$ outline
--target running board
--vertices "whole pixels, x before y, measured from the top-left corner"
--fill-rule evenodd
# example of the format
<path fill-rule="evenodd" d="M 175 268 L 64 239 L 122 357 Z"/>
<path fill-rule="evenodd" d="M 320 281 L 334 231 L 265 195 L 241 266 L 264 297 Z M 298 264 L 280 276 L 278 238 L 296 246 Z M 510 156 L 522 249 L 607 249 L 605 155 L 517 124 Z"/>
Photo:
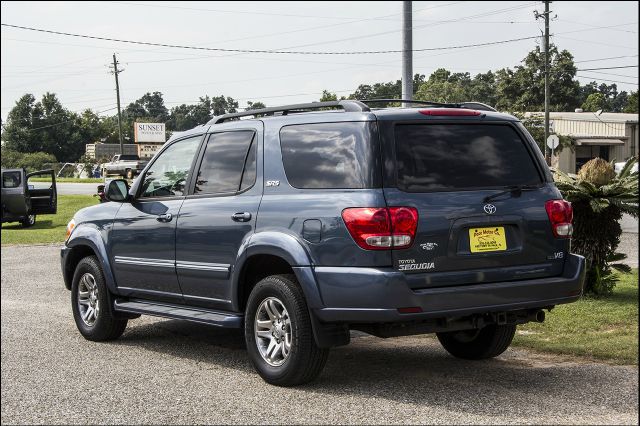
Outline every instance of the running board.
<path fill-rule="evenodd" d="M 163 304 L 146 301 L 136 300 L 117 299 L 114 304 L 115 311 L 149 315 L 197 322 L 225 328 L 242 328 L 243 324 L 243 316 L 200 308 L 187 307 L 179 305 Z"/>

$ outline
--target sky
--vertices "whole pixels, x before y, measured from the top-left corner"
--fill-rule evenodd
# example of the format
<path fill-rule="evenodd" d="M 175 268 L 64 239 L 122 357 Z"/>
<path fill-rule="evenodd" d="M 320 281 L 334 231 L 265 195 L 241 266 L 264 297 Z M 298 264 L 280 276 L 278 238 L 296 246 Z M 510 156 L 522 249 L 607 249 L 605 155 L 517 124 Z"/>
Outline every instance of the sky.
<path fill-rule="evenodd" d="M 8 113 L 22 95 L 29 92 L 39 99 L 46 91 L 55 93 L 66 108 L 77 112 L 89 107 L 105 116 L 116 113 L 115 83 L 109 67 L 114 52 L 124 70 L 119 76 L 122 108 L 148 92 L 161 91 L 168 109 L 183 103 L 196 103 L 200 96 L 232 96 L 245 108 L 247 101 L 261 101 L 270 106 L 318 100 L 324 89 L 342 95 L 352 93 L 360 84 L 398 80 L 401 75 L 401 53 L 361 54 L 282 54 L 226 52 L 152 46 L 82 38 L 26 30 L 1 26 L 1 116 L 4 123 Z M 323 52 L 343 52 L 401 50 L 402 2 L 267 2 L 148 2 L 134 1 L 28 2 L 2 1 L 0 22 L 7 24 L 100 37 L 205 48 Z M 413 72 L 427 75 L 443 67 L 455 72 L 479 73 L 517 65 L 541 40 L 544 24 L 542 19 L 536 20 L 534 11 L 544 12 L 543 2 L 435 1 L 413 1 L 413 49 L 444 48 L 531 37 L 537 38 L 487 46 L 415 52 Z M 619 90 L 638 90 L 638 2 L 608 1 L 591 2 L 557 1 L 551 3 L 551 42 L 572 53 L 579 69 L 611 68 L 579 71 L 579 81 L 617 82 Z"/>

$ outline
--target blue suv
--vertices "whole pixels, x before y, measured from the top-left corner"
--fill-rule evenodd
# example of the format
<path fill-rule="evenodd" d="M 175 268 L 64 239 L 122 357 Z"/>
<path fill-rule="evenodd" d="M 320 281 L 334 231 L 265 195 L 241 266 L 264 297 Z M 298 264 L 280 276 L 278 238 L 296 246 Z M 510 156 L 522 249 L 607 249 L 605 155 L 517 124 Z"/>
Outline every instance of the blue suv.
<path fill-rule="evenodd" d="M 499 356 L 510 344 L 518 324 L 544 320 L 545 311 L 580 298 L 584 276 L 584 258 L 570 253 L 572 209 L 558 191 L 536 143 L 518 120 L 478 103 L 452 104 L 412 102 L 415 107 L 370 109 L 374 102 L 343 100 L 269 108 L 214 117 L 208 124 L 174 135 L 129 188 L 126 180 L 112 180 L 105 189 L 108 202 L 80 210 L 69 223 L 61 260 L 65 284 L 71 293 L 73 315 L 80 333 L 89 340 L 102 341 L 119 338 L 129 320 L 144 314 L 192 321 L 228 328 L 244 328 L 247 350 L 258 373 L 269 383 L 285 386 L 301 384 L 317 378 L 327 360 L 329 348 L 349 343 L 351 329 L 382 337 L 435 333 L 445 349 L 456 357 L 475 360 Z"/>

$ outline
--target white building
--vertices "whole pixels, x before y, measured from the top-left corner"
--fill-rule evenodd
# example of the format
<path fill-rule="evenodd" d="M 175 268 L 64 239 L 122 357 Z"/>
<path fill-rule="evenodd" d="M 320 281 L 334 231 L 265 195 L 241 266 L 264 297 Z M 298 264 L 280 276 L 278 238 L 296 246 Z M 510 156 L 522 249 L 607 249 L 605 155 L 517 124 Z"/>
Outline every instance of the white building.
<path fill-rule="evenodd" d="M 603 113 L 599 114 L 591 112 L 550 112 L 550 117 L 552 133 L 573 137 L 576 144 L 574 152 L 567 147 L 561 151 L 557 160 L 557 165 L 560 170 L 571 173 L 576 173 L 581 166 L 592 158 L 599 157 L 608 161 L 615 160 L 619 162 L 625 161 L 630 157 L 638 155 L 639 138 L 638 125 L 638 114 L 618 113 Z M 527 113 L 537 115 L 545 113 Z"/>

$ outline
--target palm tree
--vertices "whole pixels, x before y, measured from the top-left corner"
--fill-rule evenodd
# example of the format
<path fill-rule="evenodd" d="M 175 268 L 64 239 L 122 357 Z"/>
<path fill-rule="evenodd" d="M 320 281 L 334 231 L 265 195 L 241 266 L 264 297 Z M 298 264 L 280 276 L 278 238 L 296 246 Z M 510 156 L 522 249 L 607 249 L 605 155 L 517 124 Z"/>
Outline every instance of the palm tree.
<path fill-rule="evenodd" d="M 555 177 L 556 185 L 566 199 L 572 203 L 574 212 L 574 230 L 571 250 L 586 257 L 588 270 L 585 285 L 585 292 L 592 292 L 596 294 L 606 294 L 612 291 L 616 283 L 616 276 L 612 274 L 612 268 L 627 272 L 631 270 L 625 265 L 613 263 L 625 259 L 625 255 L 616 252 L 622 231 L 619 222 L 624 212 L 638 218 L 638 172 L 632 170 L 638 159 L 632 156 L 626 163 L 620 174 L 616 176 L 613 164 L 599 158 L 595 158 L 584 165 L 576 175 L 570 175 L 556 170 Z"/>

